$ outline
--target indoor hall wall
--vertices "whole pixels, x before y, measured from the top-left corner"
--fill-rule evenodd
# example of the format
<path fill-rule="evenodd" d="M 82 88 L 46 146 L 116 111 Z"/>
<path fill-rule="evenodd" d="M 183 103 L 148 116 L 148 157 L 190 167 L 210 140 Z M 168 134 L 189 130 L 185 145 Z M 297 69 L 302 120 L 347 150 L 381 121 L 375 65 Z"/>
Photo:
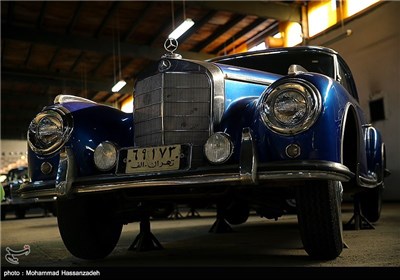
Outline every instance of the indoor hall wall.
<path fill-rule="evenodd" d="M 400 1 L 383 3 L 360 16 L 356 17 L 350 21 L 326 32 L 309 41 L 308 45 L 320 45 L 334 49 L 340 53 L 349 65 L 356 81 L 361 106 L 366 113 L 366 117 L 370 121 L 369 101 L 383 97 L 385 112 L 385 120 L 375 122 L 372 124 L 382 132 L 387 152 L 387 165 L 393 174 L 386 178 L 384 196 L 385 200 L 400 200 Z M 350 36 L 343 36 L 347 29 L 352 31 Z"/>

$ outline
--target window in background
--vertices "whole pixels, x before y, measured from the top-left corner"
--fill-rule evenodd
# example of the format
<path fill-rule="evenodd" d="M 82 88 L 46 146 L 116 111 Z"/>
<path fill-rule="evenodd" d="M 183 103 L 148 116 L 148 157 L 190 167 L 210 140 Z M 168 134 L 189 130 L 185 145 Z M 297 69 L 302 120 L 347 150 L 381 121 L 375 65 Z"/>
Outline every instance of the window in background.
<path fill-rule="evenodd" d="M 121 106 L 121 110 L 124 112 L 128 113 L 132 113 L 133 111 L 133 96 L 131 96 L 129 97 L 122 102 Z"/>
<path fill-rule="evenodd" d="M 310 2 L 309 5 L 308 16 L 309 36 L 311 37 L 323 31 L 333 25 L 337 23 L 336 0 L 331 0 L 329 1 L 322 1 Z M 362 2 L 364 1 L 356 0 Z"/>
<path fill-rule="evenodd" d="M 357 13 L 378 2 L 380 1 L 378 0 L 347 0 L 346 3 L 346 17 L 349 17 Z"/>

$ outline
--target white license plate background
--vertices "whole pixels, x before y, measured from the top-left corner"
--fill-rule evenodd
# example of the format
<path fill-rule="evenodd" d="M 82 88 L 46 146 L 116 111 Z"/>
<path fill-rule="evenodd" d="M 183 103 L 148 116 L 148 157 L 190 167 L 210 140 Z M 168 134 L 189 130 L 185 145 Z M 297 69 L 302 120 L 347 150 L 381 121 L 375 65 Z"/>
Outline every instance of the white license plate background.
<path fill-rule="evenodd" d="M 127 154 L 125 174 L 126 173 L 155 172 L 164 171 L 178 170 L 180 168 L 181 146 L 179 145 L 172 145 L 168 146 L 151 147 L 132 149 L 127 150 Z"/>

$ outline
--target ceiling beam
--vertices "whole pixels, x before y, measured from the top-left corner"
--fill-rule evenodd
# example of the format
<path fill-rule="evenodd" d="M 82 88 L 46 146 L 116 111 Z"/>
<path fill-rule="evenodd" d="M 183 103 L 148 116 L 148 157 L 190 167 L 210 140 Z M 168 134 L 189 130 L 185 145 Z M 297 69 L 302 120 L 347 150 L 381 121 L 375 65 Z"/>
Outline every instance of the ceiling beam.
<path fill-rule="evenodd" d="M 16 26 L 2 25 L 2 39 L 9 39 L 48 45 L 58 47 L 77 49 L 84 51 L 88 51 L 111 54 L 113 53 L 113 40 L 106 38 L 92 38 L 60 34 Z M 132 58 L 137 57 L 146 58 L 150 60 L 157 60 L 166 52 L 160 45 L 160 48 L 155 48 L 144 45 L 137 45 L 121 41 L 120 46 L 121 55 L 131 56 Z M 203 60 L 213 58 L 213 56 L 208 54 L 186 51 L 181 51 L 177 50 L 184 58 Z"/>
<path fill-rule="evenodd" d="M 193 51 L 200 52 L 215 40 L 226 32 L 228 31 L 245 18 L 247 16 L 239 15 L 241 16 L 236 16 L 224 25 L 223 25 L 214 32 L 214 34 L 210 36 L 205 40 L 196 45 L 193 49 Z"/>
<path fill-rule="evenodd" d="M 276 21 L 265 29 L 246 41 L 230 49 L 226 50 L 227 53 L 229 53 L 235 49 L 235 48 L 240 49 L 243 45 L 247 45 L 251 44 L 251 43 L 266 37 L 269 36 L 271 36 L 279 32 L 279 23 L 280 22 Z"/>
<path fill-rule="evenodd" d="M 300 5 L 296 4 L 279 3 L 272 1 L 189 1 L 188 5 L 198 5 L 204 8 L 216 10 L 233 12 L 237 14 L 250 15 L 254 15 L 263 18 L 268 19 L 272 18 L 280 21 L 284 21 L 301 22 L 301 9 Z"/>
<path fill-rule="evenodd" d="M 76 23 L 79 18 L 80 14 L 81 14 L 82 8 L 84 2 L 83 1 L 79 1 L 72 18 L 66 30 L 67 34 L 71 34 L 72 31 L 75 26 Z"/>
<path fill-rule="evenodd" d="M 139 17 L 138 18 L 129 29 L 129 30 L 123 37 L 123 41 L 127 41 L 133 34 L 137 29 L 142 22 L 146 20 L 146 19 L 149 15 L 151 11 L 158 3 L 156 2 L 152 2 L 150 3 L 146 3 L 146 7 L 141 12 Z"/>
<path fill-rule="evenodd" d="M 105 17 L 101 23 L 95 34 L 95 37 L 98 38 L 102 32 L 105 26 L 109 23 L 111 19 L 118 10 L 118 8 L 121 2 L 117 1 L 118 2 L 113 2 L 111 7 L 109 8 Z M 117 17 L 118 19 L 118 16 Z"/>
<path fill-rule="evenodd" d="M 113 79 L 106 80 L 103 78 L 95 78 L 91 77 L 85 81 L 83 81 L 81 76 L 73 75 L 67 75 L 64 73 L 58 73 L 46 71 L 30 71 L 18 70 L 3 68 L 1 75 L 2 80 L 8 80 L 14 82 L 21 82 L 35 84 L 39 84 L 45 86 L 55 86 L 61 89 L 66 88 L 82 89 L 86 89 L 96 91 L 111 91 L 111 87 L 115 84 L 114 83 Z M 121 93 L 128 93 L 133 90 L 125 87 L 124 87 Z"/>
<path fill-rule="evenodd" d="M 194 26 L 193 26 L 178 39 L 178 42 L 183 42 L 187 39 L 192 35 L 197 32 L 200 28 L 211 20 L 218 12 L 219 11 L 209 11 L 205 16 L 198 21 L 195 21 L 195 22 Z"/>
<path fill-rule="evenodd" d="M 218 46 L 212 50 L 212 53 L 216 53 L 218 54 L 228 45 L 239 39 L 243 36 L 250 32 L 265 21 L 265 19 L 259 18 L 252 23 L 237 33 L 233 35 L 230 39 L 223 43 Z"/>
<path fill-rule="evenodd" d="M 37 21 L 37 25 L 36 23 L 38 29 L 41 29 L 43 24 L 46 12 L 47 7 L 47 3 L 49 2 L 46 1 L 44 2 L 43 2 L 39 15 L 39 17 Z"/>

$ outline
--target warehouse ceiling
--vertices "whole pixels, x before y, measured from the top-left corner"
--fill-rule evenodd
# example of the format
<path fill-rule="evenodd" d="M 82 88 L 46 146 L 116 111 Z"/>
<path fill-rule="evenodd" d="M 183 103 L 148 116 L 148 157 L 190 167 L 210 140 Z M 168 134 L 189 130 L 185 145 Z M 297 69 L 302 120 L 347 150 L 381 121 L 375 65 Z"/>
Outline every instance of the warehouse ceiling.
<path fill-rule="evenodd" d="M 202 60 L 229 53 L 245 44 L 251 44 L 277 32 L 279 21 L 300 21 L 301 1 L 124 1 L 1 1 L 1 139 L 25 139 L 27 128 L 31 120 L 44 106 L 52 103 L 56 95 L 69 94 L 85 97 L 98 102 L 111 104 L 122 101 L 132 94 L 134 82 L 138 73 L 150 63 L 160 58 L 165 52 L 163 44 L 169 33 L 186 18 L 194 19 L 195 25 L 179 39 L 178 52 L 185 58 Z M 111 86 L 121 78 L 128 80 L 128 85 L 119 93 L 111 93 Z"/>

